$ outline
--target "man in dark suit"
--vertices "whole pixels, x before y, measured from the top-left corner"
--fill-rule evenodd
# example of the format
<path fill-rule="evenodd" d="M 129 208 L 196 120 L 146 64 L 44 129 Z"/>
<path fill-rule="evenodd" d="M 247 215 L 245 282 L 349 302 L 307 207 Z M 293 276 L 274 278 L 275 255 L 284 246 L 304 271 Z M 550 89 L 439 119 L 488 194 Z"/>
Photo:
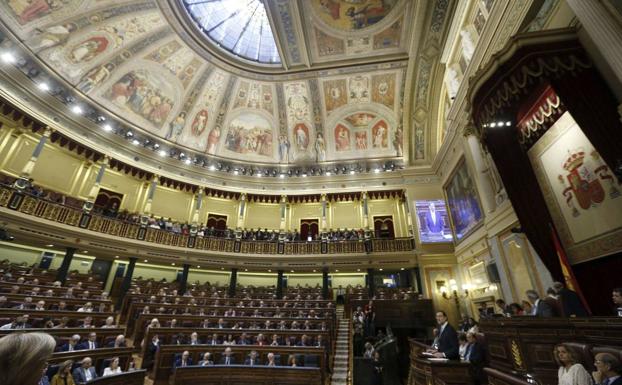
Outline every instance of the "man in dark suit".
<path fill-rule="evenodd" d="M 80 345 L 82 351 L 83 350 L 93 350 L 99 348 L 99 346 L 96 340 L 97 340 L 97 336 L 95 332 L 90 332 L 92 333 L 89 333 L 88 339 L 85 341 Z"/>
<path fill-rule="evenodd" d="M 152 369 L 154 364 L 155 356 L 159 348 L 160 344 L 159 336 L 156 333 L 152 338 L 147 347 L 145 355 L 143 362 L 142 368 L 147 369 Z"/>
<path fill-rule="evenodd" d="M 82 350 L 82 346 L 79 344 L 80 338 L 79 334 L 74 334 L 68 341 L 68 342 L 62 345 L 60 349 L 61 352 L 69 352 L 78 350 Z"/>
<path fill-rule="evenodd" d="M 475 385 L 478 385 L 485 382 L 485 375 L 483 369 L 485 365 L 486 356 L 485 354 L 483 345 L 478 341 L 475 333 L 469 332 L 467 335 L 467 340 L 468 344 L 466 350 L 464 359 L 471 364 L 469 370 Z"/>
<path fill-rule="evenodd" d="M 597 370 L 597 371 L 593 373 L 594 380 L 597 385 L 622 385 L 622 364 L 617 357 L 610 353 L 598 353 L 595 357 L 594 364 Z"/>
<path fill-rule="evenodd" d="M 81 366 L 75 369 L 72 374 L 75 382 L 79 384 L 88 382 L 98 377 L 95 370 L 92 366 L 92 361 L 90 357 L 85 357 L 82 361 Z"/>
<path fill-rule="evenodd" d="M 587 317 L 588 313 L 581 299 L 578 294 L 574 291 L 566 288 L 564 284 L 560 282 L 553 282 L 553 288 L 558 296 L 558 298 L 561 304 L 563 316 L 568 317 Z"/>
<path fill-rule="evenodd" d="M 217 334 L 215 332 L 206 342 L 207 345 L 219 345 L 220 343 L 220 341 Z"/>
<path fill-rule="evenodd" d="M 192 365 L 192 359 L 189 354 L 189 351 L 184 351 L 181 356 L 176 359 L 174 367 L 176 368 L 179 367 L 184 367 Z"/>
<path fill-rule="evenodd" d="M 214 365 L 214 363 L 211 356 L 211 353 L 207 352 L 204 355 L 202 360 L 198 362 L 199 366 L 210 366 Z"/>
<path fill-rule="evenodd" d="M 539 296 L 537 292 L 533 290 L 527 290 L 526 295 L 529 301 L 532 305 L 532 315 L 539 317 L 553 317 L 553 308 L 547 303 L 539 298 Z"/>
<path fill-rule="evenodd" d="M 550 305 L 552 309 L 554 318 L 555 317 L 561 317 L 563 316 L 563 312 L 561 303 L 559 299 L 556 291 L 552 288 L 548 288 L 547 291 L 547 296 L 541 300 L 543 301 Z"/>
<path fill-rule="evenodd" d="M 432 351 L 435 357 L 453 359 L 459 359 L 459 346 L 457 334 L 455 330 L 448 322 L 448 317 L 444 311 L 438 311 L 436 314 L 436 319 L 438 326 L 438 333 L 434 343 Z"/>
<path fill-rule="evenodd" d="M 622 288 L 614 288 L 612 292 L 612 299 L 614 303 L 615 308 L 613 313 L 617 316 L 622 317 Z"/>
<path fill-rule="evenodd" d="M 221 358 L 220 363 L 222 365 L 231 365 L 235 364 L 235 359 L 233 355 L 232 356 L 232 351 L 230 347 L 227 347 L 224 352 Z"/>
<path fill-rule="evenodd" d="M 246 359 L 244 363 L 244 365 L 252 366 L 261 365 L 261 363 L 258 357 L 258 355 L 256 351 L 254 350 L 252 350 L 250 354 Z"/>

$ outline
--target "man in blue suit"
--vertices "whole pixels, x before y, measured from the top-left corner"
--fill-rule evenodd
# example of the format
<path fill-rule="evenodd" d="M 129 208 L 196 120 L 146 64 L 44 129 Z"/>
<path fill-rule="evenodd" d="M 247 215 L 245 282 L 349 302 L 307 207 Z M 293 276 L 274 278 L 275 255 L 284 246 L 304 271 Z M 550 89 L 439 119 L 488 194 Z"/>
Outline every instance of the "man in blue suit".
<path fill-rule="evenodd" d="M 459 359 L 459 344 L 457 334 L 455 330 L 448 322 L 448 317 L 444 311 L 438 311 L 436 314 L 436 319 L 438 326 L 438 333 L 433 345 L 433 349 L 432 351 L 435 357 L 453 359 Z"/>
<path fill-rule="evenodd" d="M 235 359 L 233 355 L 232 356 L 232 351 L 230 347 L 227 347 L 224 352 L 221 358 L 220 363 L 222 365 L 234 365 L 235 363 Z"/>
<path fill-rule="evenodd" d="M 89 357 L 85 357 L 82 361 L 81 367 L 76 368 L 73 372 L 73 378 L 76 383 L 81 384 L 85 383 L 94 379 L 98 377 L 95 370 L 92 366 L 92 359 Z"/>
<path fill-rule="evenodd" d="M 92 350 L 100 348 L 97 342 L 97 336 L 95 332 L 90 332 L 92 333 L 89 333 L 88 339 L 81 344 L 81 350 Z"/>
<path fill-rule="evenodd" d="M 176 360 L 175 364 L 175 368 L 180 367 L 192 366 L 192 359 L 189 354 L 189 351 L 184 351 L 181 356 Z"/>
<path fill-rule="evenodd" d="M 67 352 L 79 350 L 82 350 L 80 343 L 79 345 L 80 337 L 78 334 L 74 334 L 69 340 L 68 342 L 61 346 L 60 351 L 63 352 Z"/>

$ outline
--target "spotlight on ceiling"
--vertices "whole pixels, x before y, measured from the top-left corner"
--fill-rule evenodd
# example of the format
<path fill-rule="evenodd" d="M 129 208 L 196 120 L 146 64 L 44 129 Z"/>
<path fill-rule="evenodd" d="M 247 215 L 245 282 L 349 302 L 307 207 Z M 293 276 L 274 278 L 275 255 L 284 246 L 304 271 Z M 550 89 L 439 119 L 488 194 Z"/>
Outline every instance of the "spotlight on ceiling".
<path fill-rule="evenodd" d="M 12 64 L 16 62 L 16 57 L 10 52 L 3 52 L 0 56 L 1 60 L 6 63 Z"/>
<path fill-rule="evenodd" d="M 51 89 L 50 88 L 48 84 L 44 82 L 40 82 L 42 83 L 38 83 L 37 88 L 42 91 L 47 92 Z"/>
<path fill-rule="evenodd" d="M 102 127 L 103 130 L 107 132 L 111 132 L 113 129 L 113 127 L 109 124 L 104 124 Z"/>
<path fill-rule="evenodd" d="M 81 115 L 83 113 L 83 109 L 78 105 L 73 105 L 71 108 L 71 110 L 74 114 Z"/>
<path fill-rule="evenodd" d="M 164 150 L 160 150 L 158 154 L 162 157 L 165 157 L 167 154 L 168 153 Z"/>

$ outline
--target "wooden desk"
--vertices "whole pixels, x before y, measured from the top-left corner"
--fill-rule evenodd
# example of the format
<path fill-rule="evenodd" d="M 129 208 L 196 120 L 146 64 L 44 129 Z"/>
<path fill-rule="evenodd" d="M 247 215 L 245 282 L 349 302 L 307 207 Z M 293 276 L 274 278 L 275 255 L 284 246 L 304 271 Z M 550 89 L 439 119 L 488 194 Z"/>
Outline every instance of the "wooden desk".
<path fill-rule="evenodd" d="M 77 325 L 77 320 L 82 320 L 88 316 L 92 318 L 92 324 L 95 325 L 95 328 L 84 329 L 87 330 L 92 331 L 92 329 L 97 329 L 104 324 L 106 319 L 110 316 L 116 316 L 116 313 L 96 312 L 59 311 L 52 311 L 48 310 L 44 311 L 27 310 L 9 309 L 0 309 L 0 319 L 8 319 L 7 323 L 9 322 L 18 316 L 28 314 L 29 316 L 29 323 L 33 324 L 35 319 L 40 320 L 47 318 L 53 319 L 56 325 L 62 317 L 68 317 L 70 321 L 69 324 L 72 326 Z"/>
<path fill-rule="evenodd" d="M 86 339 L 88 337 L 88 333 L 93 332 L 97 332 L 97 341 L 100 346 L 105 346 L 109 341 L 114 341 L 117 336 L 124 333 L 123 328 L 91 328 L 87 329 L 83 328 L 49 329 L 44 328 L 33 328 L 29 329 L 20 329 L 16 330 L 12 329 L 8 330 L 0 330 L 0 337 L 10 334 L 23 332 L 27 333 L 36 332 L 42 332 L 51 335 L 57 342 L 57 348 L 59 348 L 69 340 L 71 336 L 78 334 L 82 339 Z"/>
<path fill-rule="evenodd" d="M 164 385 L 168 383 L 169 378 L 173 372 L 174 357 L 176 355 L 188 350 L 193 363 L 198 363 L 205 352 L 210 352 L 215 363 L 220 362 L 221 356 L 227 346 L 189 345 L 161 345 L 156 354 L 153 370 L 150 376 L 153 380 L 155 385 Z M 270 352 L 281 355 L 282 362 L 286 362 L 288 354 L 303 355 L 316 355 L 320 372 L 323 376 L 327 369 L 326 355 L 324 348 L 303 347 L 284 347 L 241 345 L 231 346 L 233 355 L 237 362 L 244 362 L 244 360 L 251 350 L 257 351 L 262 362 L 266 362 L 266 355 Z M 305 382 L 299 381 L 298 384 Z"/>
<path fill-rule="evenodd" d="M 469 363 L 456 360 L 450 360 L 442 362 L 438 361 L 431 361 L 425 358 L 416 358 L 411 360 L 411 373 L 409 376 L 410 381 L 408 385 L 428 385 L 432 384 L 439 385 L 463 385 L 470 384 Z"/>
<path fill-rule="evenodd" d="M 574 342 L 588 344 L 595 346 L 604 345 L 622 348 L 622 323 L 618 317 L 559 318 L 513 317 L 482 320 L 480 324 L 480 330 L 485 334 L 490 356 L 489 366 L 502 372 L 509 373 L 513 371 L 530 374 L 543 384 L 547 385 L 551 384 L 556 385 L 558 381 L 557 377 L 558 367 L 553 356 L 554 345 L 564 342 Z"/>
<path fill-rule="evenodd" d="M 60 364 L 67 360 L 72 360 L 77 363 L 87 356 L 91 358 L 98 374 L 102 373 L 103 369 L 104 360 L 115 357 L 119 357 L 119 365 L 123 371 L 127 371 L 132 360 L 133 348 L 99 348 L 101 349 L 89 350 L 81 350 L 69 352 L 61 352 L 53 353 L 51 357 L 47 362 L 51 365 Z"/>
<path fill-rule="evenodd" d="M 487 375 L 489 385 L 533 385 L 533 383 L 527 382 L 527 380 L 521 377 L 506 373 L 500 371 L 492 368 L 485 368 L 484 370 Z"/>
<path fill-rule="evenodd" d="M 88 382 L 85 384 L 92 385 L 143 385 L 145 380 L 146 372 L 145 370 L 134 370 L 118 374 L 112 375 L 104 377 L 99 377 Z"/>
<path fill-rule="evenodd" d="M 266 385 L 297 385 L 301 384 L 310 385 L 322 385 L 322 374 L 319 368 L 291 367 L 283 367 L 251 366 L 236 365 L 226 366 L 216 365 L 211 367 L 190 366 L 176 369 L 172 376 L 171 383 L 175 385 L 194 385 L 198 384 L 207 385 L 234 385 L 243 384 Z"/>

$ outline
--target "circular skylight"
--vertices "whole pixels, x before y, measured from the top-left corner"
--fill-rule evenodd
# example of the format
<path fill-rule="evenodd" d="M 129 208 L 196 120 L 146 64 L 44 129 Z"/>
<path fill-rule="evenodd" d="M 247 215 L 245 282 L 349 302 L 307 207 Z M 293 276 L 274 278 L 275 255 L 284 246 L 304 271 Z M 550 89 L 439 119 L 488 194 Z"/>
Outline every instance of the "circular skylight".
<path fill-rule="evenodd" d="M 217 45 L 233 54 L 248 60 L 269 64 L 280 64 L 281 60 L 276 45 L 274 37 L 263 2 L 259 0 L 180 0 L 201 30 L 205 34 Z"/>

